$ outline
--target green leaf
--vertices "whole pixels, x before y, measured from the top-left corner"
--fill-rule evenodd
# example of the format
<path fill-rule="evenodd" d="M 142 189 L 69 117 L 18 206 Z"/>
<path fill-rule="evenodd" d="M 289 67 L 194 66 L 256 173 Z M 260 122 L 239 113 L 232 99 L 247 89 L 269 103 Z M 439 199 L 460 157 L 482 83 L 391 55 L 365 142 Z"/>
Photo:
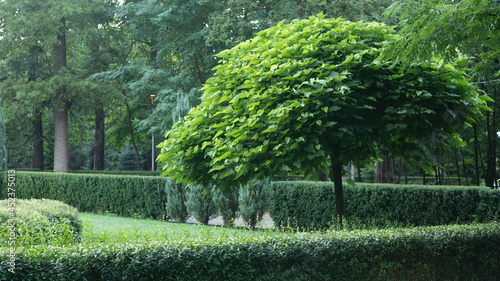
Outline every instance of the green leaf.
<path fill-rule="evenodd" d="M 354 180 L 351 179 L 347 179 L 346 181 L 349 185 L 354 187 L 355 185 L 355 184 Z"/>
<path fill-rule="evenodd" d="M 224 131 L 222 130 L 220 130 L 220 132 L 219 130 L 213 138 L 214 139 L 221 135 L 221 133 L 222 135 Z"/>
<path fill-rule="evenodd" d="M 277 127 L 271 127 L 267 129 L 262 132 L 263 133 L 268 133 L 273 132 L 277 130 Z"/>

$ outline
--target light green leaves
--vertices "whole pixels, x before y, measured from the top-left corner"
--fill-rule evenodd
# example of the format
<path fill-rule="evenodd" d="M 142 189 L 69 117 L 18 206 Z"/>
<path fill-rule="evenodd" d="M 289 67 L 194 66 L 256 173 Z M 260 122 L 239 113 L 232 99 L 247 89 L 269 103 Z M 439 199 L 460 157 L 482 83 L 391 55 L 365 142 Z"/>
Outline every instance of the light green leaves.
<path fill-rule="evenodd" d="M 479 99 L 473 87 L 466 81 L 461 72 L 452 68 L 439 68 L 435 64 L 417 65 L 408 71 L 386 61 L 376 60 L 385 44 L 394 38 L 392 29 L 382 24 L 361 22 L 353 23 L 338 19 L 325 19 L 320 16 L 276 26 L 261 32 L 254 38 L 218 55 L 224 62 L 216 68 L 214 77 L 209 79 L 204 87 L 205 94 L 201 104 L 187 116 L 186 120 L 176 124 L 164 143 L 160 158 L 168 174 L 197 183 L 233 186 L 255 177 L 285 175 L 298 172 L 308 174 L 327 167 L 325 160 L 331 156 L 333 144 L 339 145 L 340 152 L 339 161 L 344 164 L 376 156 L 375 142 L 382 140 L 391 145 L 392 138 L 405 140 L 424 139 L 436 129 L 453 134 L 464 126 L 460 120 L 472 120 L 487 97 Z"/>

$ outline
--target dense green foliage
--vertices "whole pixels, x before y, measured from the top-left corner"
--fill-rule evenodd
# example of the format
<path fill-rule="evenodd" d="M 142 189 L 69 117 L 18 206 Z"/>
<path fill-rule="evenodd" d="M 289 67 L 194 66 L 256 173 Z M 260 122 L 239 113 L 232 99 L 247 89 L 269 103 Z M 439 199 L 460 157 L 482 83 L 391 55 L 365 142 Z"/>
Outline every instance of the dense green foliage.
<path fill-rule="evenodd" d="M 212 195 L 210 190 L 201 185 L 188 185 L 186 192 L 186 201 L 185 203 L 188 213 L 192 214 L 195 219 L 202 224 L 207 225 L 210 219 L 214 218 L 217 214 L 217 209 L 212 199 Z"/>
<path fill-rule="evenodd" d="M 169 219 L 172 219 L 176 221 L 184 223 L 187 219 L 189 215 L 185 204 L 186 202 L 186 188 L 184 184 L 179 184 L 175 183 L 175 181 L 168 179 L 165 184 L 165 188 L 166 198 L 165 207 L 166 213 Z"/>
<path fill-rule="evenodd" d="M 11 209 L 12 205 L 8 205 L 13 201 L 7 200 L 0 200 L 0 237 L 2 242 L 1 246 L 8 247 L 11 235 L 11 229 L 9 226 L 15 225 L 15 244 L 11 246 L 17 247 L 21 245 L 26 246 L 38 244 L 57 245 L 62 244 L 79 242 L 82 235 L 82 224 L 78 216 L 78 211 L 74 208 L 68 205 L 58 201 L 46 199 L 32 199 L 28 200 L 16 200 L 14 205 L 15 211 L 15 216 L 11 219 Z"/>
<path fill-rule="evenodd" d="M 267 208 L 267 194 L 269 189 L 270 183 L 269 179 L 268 178 L 261 180 L 252 180 L 247 183 L 244 187 L 240 188 L 239 200 L 239 209 L 238 214 L 242 216 L 244 223 L 249 227 L 253 229 L 258 222 L 259 218 L 263 218 L 262 217 Z"/>
<path fill-rule="evenodd" d="M 474 184 L 479 185 L 480 175 L 484 175 L 485 185 L 491 187 L 498 185 L 497 168 L 497 160 L 500 152 L 497 148 L 498 105 L 500 100 L 500 85 L 497 78 L 500 73 L 499 61 L 500 49 L 500 2 L 488 0 L 462 0 L 458 1 L 440 0 L 424 0 L 420 1 L 404 0 L 396 0 L 386 12 L 387 16 L 394 16 L 398 21 L 400 40 L 391 42 L 384 56 L 408 66 L 419 62 L 437 58 L 447 62 L 458 58 L 466 60 L 470 69 L 470 79 L 493 100 L 488 104 L 494 111 L 488 112 L 484 118 L 478 122 L 478 126 L 463 135 L 464 139 L 472 145 L 457 151 L 456 147 L 452 149 L 450 154 L 459 154 L 464 158 L 462 173 L 467 173 L 466 162 L 470 162 L 469 167 L 474 167 Z M 480 166 L 479 161 L 486 162 Z M 440 164 L 446 161 L 435 161 Z M 456 164 L 457 174 L 460 173 Z"/>
<path fill-rule="evenodd" d="M 296 234 L 279 237 L 258 237 L 228 241 L 214 240 L 200 241 L 194 240 L 171 243 L 116 244 L 73 246 L 63 248 L 53 247 L 23 248 L 16 254 L 16 274 L 7 273 L 7 249 L 0 249 L 0 278 L 11 280 L 85 280 L 258 280 L 433 280 L 496 280 L 500 278 L 500 224 L 494 223 L 477 225 L 459 226 L 426 227 L 410 229 L 394 229 L 375 231 L 333 232 L 318 234 Z"/>
<path fill-rule="evenodd" d="M 500 190 L 476 187 L 441 187 L 364 184 L 357 183 L 355 187 L 345 186 L 345 215 L 347 219 L 359 224 L 384 226 L 387 222 L 399 225 L 440 225 L 456 223 L 485 222 L 493 220 L 500 221 Z M 334 224 L 335 216 L 335 201 L 333 183 L 296 182 L 273 182 L 270 189 L 268 202 L 271 215 L 276 225 L 283 226 L 299 227 L 303 229 L 312 228 L 326 228 Z"/>
<path fill-rule="evenodd" d="M 16 197 L 20 199 L 43 198 L 58 200 L 77 208 L 80 212 L 92 212 L 103 213 L 108 212 L 128 216 L 141 216 L 161 219 L 165 214 L 164 204 L 165 200 L 165 178 L 155 177 L 132 176 L 118 175 L 63 174 L 32 172 L 16 172 Z M 7 198 L 7 189 L 1 189 L 0 198 Z M 6 181 L 6 173 L 0 175 L 0 186 Z"/>
<path fill-rule="evenodd" d="M 228 194 L 225 193 L 219 190 L 213 191 L 212 198 L 218 213 L 223 218 L 223 222 L 224 226 L 233 226 L 235 218 L 236 218 L 239 207 L 239 199 L 240 189 L 232 188 Z"/>
<path fill-rule="evenodd" d="M 475 88 L 464 76 L 465 72 L 450 65 L 440 65 L 436 62 L 418 63 L 407 69 L 380 58 L 386 44 L 397 39 L 391 28 L 383 24 L 345 21 L 341 19 L 326 19 L 321 15 L 304 20 L 282 23 L 260 32 L 253 38 L 219 54 L 221 62 L 203 88 L 202 104 L 194 108 L 167 133 L 158 161 L 163 164 L 164 173 L 179 182 L 190 182 L 224 189 L 268 176 L 279 176 L 283 178 L 290 174 L 315 175 L 318 170 L 326 171 L 330 166 L 333 180 L 336 186 L 336 214 L 341 220 L 344 213 L 341 177 L 343 172 L 341 166 L 358 161 L 368 161 L 377 156 L 377 145 L 383 145 L 397 155 L 410 155 L 429 144 L 460 144 L 459 132 L 464 129 L 464 123 L 472 122 L 481 115 L 481 110 L 488 110 L 485 104 L 488 97 L 478 95 Z"/>
<path fill-rule="evenodd" d="M 142 171 L 132 170 L 126 171 L 106 170 L 72 170 L 74 171 L 69 171 L 69 173 L 88 174 L 98 174 L 119 175 L 127 175 L 146 176 L 158 176 L 162 173 L 159 171 Z"/>
<path fill-rule="evenodd" d="M 0 171 L 4 171 L 7 170 L 8 159 L 7 152 L 6 143 L 7 139 L 5 122 L 4 115 L 1 103 L 1 97 L 0 99 Z"/>

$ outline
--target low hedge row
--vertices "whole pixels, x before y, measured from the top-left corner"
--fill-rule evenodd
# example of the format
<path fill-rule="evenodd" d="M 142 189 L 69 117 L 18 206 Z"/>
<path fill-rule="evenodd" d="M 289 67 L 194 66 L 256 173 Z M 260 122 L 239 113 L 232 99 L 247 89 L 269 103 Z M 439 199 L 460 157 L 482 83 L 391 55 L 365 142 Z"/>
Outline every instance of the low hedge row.
<path fill-rule="evenodd" d="M 46 199 L 35 199 L 25 200 L 19 199 L 14 201 L 10 200 L 0 200 L 0 246 L 9 247 L 12 241 L 17 245 L 52 244 L 60 244 L 76 242 L 80 241 L 83 228 L 76 209 L 59 201 Z M 16 213 L 13 218 L 12 213 Z M 11 237 L 16 239 L 10 239 Z"/>
<path fill-rule="evenodd" d="M 110 170 L 73 170 L 68 173 L 89 174 L 98 174 L 119 175 L 126 175 L 147 176 L 158 176 L 163 172 L 161 171 L 134 171 L 136 170 L 130 171 Z"/>
<path fill-rule="evenodd" d="M 188 241 L 176 244 L 169 243 L 86 245 L 64 247 L 40 246 L 18 249 L 14 264 L 9 264 L 9 253 L 5 248 L 0 249 L 0 280 L 189 280 L 427 280 L 500 280 L 500 223 L 448 226 L 349 232 L 345 231 L 313 234 L 301 233 L 271 238 L 263 236 L 239 241 Z M 15 273 L 7 272 L 13 265 Z"/>
<path fill-rule="evenodd" d="M 58 200 L 77 208 L 80 212 L 114 213 L 126 216 L 137 216 L 157 218 L 162 218 L 165 213 L 164 204 L 166 197 L 164 188 L 166 179 L 162 177 L 128 176 L 124 175 L 106 175 L 47 173 L 37 172 L 16 172 L 16 189 L 15 194 L 18 199 L 43 198 Z M 7 173 L 0 173 L 0 186 L 4 186 L 1 181 L 7 182 Z M 7 198 L 7 189 L 3 188 L 0 192 L 0 199 Z"/>
<path fill-rule="evenodd" d="M 407 225 L 422 226 L 477 222 L 486 222 L 494 220 L 500 220 L 500 190 L 493 190 L 482 187 L 416 186 L 406 185 L 358 184 L 355 187 L 344 185 L 345 212 L 347 219 L 363 225 L 384 225 L 389 222 L 398 225 Z M 270 189 L 268 202 L 271 216 L 277 225 L 305 228 L 327 228 L 335 217 L 335 197 L 332 183 L 322 182 L 273 182 Z"/>

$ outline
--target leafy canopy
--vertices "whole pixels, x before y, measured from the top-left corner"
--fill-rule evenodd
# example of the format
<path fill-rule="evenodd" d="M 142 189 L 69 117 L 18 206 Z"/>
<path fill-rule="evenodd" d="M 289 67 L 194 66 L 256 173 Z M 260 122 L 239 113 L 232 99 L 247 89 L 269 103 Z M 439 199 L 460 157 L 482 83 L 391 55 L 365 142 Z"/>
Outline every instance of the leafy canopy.
<path fill-rule="evenodd" d="M 479 115 L 484 102 L 464 77 L 463 72 L 450 65 L 422 64 L 406 70 L 378 59 L 386 43 L 397 39 L 391 28 L 379 23 L 350 22 L 340 19 L 326 19 L 321 15 L 287 24 L 282 23 L 261 32 L 254 38 L 219 54 L 222 63 L 215 68 L 215 74 L 203 87 L 202 103 L 194 108 L 167 133 L 165 141 L 160 145 L 162 152 L 158 159 L 164 165 L 165 173 L 178 181 L 217 185 L 224 188 L 266 176 L 284 176 L 296 172 L 313 173 L 328 166 L 325 158 L 343 164 L 376 156 L 376 142 L 381 142 L 401 153 L 414 149 L 419 141 L 455 140 L 463 125 Z M 332 157 L 333 151 L 340 151 L 340 157 Z"/>

